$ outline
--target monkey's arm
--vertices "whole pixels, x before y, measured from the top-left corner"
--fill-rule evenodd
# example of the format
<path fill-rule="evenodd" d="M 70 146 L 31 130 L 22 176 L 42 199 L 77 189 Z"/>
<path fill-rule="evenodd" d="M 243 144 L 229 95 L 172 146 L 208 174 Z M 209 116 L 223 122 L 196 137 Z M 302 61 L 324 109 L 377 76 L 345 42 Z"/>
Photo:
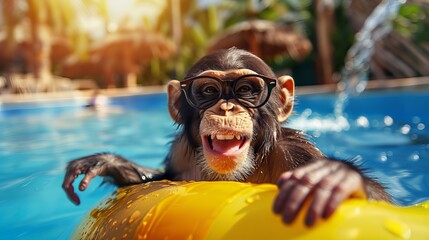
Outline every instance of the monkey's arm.
<path fill-rule="evenodd" d="M 283 173 L 278 182 L 280 192 L 274 203 L 274 211 L 282 215 L 284 222 L 291 223 L 295 218 L 302 207 L 306 199 L 311 198 L 310 205 L 308 209 L 305 221 L 308 226 L 312 226 L 319 218 L 328 218 L 344 200 L 350 197 L 357 197 L 389 201 L 390 197 L 383 188 L 382 185 L 366 176 L 363 172 L 351 164 L 342 161 L 327 159 L 318 159 L 299 168 Z"/>
<path fill-rule="evenodd" d="M 70 161 L 67 166 L 66 172 L 62 186 L 67 195 L 72 202 L 78 205 L 80 204 L 80 200 L 74 190 L 73 183 L 80 173 L 85 175 L 79 185 L 79 190 L 84 191 L 88 186 L 92 179 L 97 176 L 102 176 L 111 177 L 116 185 L 121 186 L 136 184 L 161 179 L 163 178 L 163 172 L 159 170 L 156 170 L 140 166 L 118 155 L 107 153 L 101 153 L 84 157 Z"/>
<path fill-rule="evenodd" d="M 357 166 L 352 162 L 342 161 L 328 158 L 315 147 L 312 143 L 308 141 L 304 133 L 291 129 L 284 128 L 283 131 L 283 142 L 280 142 L 278 146 L 282 146 L 284 158 L 285 162 L 294 164 L 282 174 L 277 182 L 279 189 L 279 193 L 274 202 L 274 212 L 283 216 L 284 222 L 289 223 L 293 221 L 302 207 L 307 198 L 311 201 L 307 212 L 306 219 L 306 224 L 311 226 L 320 218 L 328 218 L 335 210 L 339 206 L 341 202 L 350 197 L 359 197 L 378 200 L 390 201 L 391 198 L 382 185 L 374 179 L 367 176 L 368 171 Z M 281 159 L 281 157 L 277 154 L 274 159 Z"/>

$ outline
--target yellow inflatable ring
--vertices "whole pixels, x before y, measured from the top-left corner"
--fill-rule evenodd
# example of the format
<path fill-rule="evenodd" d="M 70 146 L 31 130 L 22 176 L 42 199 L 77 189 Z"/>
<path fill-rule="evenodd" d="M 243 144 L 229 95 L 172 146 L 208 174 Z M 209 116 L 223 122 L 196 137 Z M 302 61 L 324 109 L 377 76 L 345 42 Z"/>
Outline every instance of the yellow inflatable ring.
<path fill-rule="evenodd" d="M 283 224 L 280 217 L 272 213 L 272 202 L 277 193 L 276 185 L 264 184 L 257 185 L 233 182 L 171 182 L 161 181 L 118 189 L 112 196 L 103 201 L 85 217 L 73 234 L 72 239 L 174 239 L 271 239 L 413 239 L 429 239 L 429 201 L 412 207 L 398 207 L 379 202 L 370 202 L 363 200 L 351 199 L 344 202 L 331 218 L 325 221 L 318 222 L 316 226 L 309 228 L 304 225 L 304 210 L 291 226 Z"/>

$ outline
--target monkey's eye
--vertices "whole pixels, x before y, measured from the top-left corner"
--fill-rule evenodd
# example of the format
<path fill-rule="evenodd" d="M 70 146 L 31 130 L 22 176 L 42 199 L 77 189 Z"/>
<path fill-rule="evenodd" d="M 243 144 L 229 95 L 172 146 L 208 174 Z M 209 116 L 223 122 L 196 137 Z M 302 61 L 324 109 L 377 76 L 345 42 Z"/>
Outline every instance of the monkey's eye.
<path fill-rule="evenodd" d="M 216 86 L 212 86 L 208 85 L 210 86 L 205 86 L 202 90 L 201 92 L 206 95 L 208 96 L 216 94 L 217 95 L 219 91 L 219 90 Z"/>
<path fill-rule="evenodd" d="M 239 97 L 251 97 L 260 93 L 263 86 L 259 81 L 250 81 L 246 79 L 244 79 L 236 83 L 235 90 L 235 94 Z"/>
<path fill-rule="evenodd" d="M 245 77 L 238 80 L 235 85 L 235 95 L 238 99 L 244 106 L 248 106 L 252 107 L 260 105 L 265 100 L 267 95 L 266 92 L 266 84 L 264 80 L 258 77 L 252 76 L 248 76 L 250 77 Z"/>
<path fill-rule="evenodd" d="M 199 108 L 208 108 L 219 99 L 221 92 L 221 84 L 217 80 L 210 78 L 203 77 L 201 78 L 196 78 L 192 83 L 191 88 L 190 86 L 191 91 L 189 95 L 189 99 L 193 104 Z"/>
<path fill-rule="evenodd" d="M 241 94 L 248 94 L 252 92 L 252 90 L 251 86 L 245 85 L 243 86 L 241 86 L 238 90 L 237 88 L 236 93 Z"/>

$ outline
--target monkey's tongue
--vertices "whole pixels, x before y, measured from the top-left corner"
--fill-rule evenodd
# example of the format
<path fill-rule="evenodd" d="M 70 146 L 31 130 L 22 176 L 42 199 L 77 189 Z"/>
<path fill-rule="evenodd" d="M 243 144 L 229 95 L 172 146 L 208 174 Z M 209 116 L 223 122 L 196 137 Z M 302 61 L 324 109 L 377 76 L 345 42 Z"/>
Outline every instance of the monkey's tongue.
<path fill-rule="evenodd" d="M 231 154 L 239 150 L 243 143 L 243 140 L 239 140 L 235 139 L 231 140 L 221 140 L 213 139 L 212 142 L 212 147 L 214 151 L 224 154 Z"/>

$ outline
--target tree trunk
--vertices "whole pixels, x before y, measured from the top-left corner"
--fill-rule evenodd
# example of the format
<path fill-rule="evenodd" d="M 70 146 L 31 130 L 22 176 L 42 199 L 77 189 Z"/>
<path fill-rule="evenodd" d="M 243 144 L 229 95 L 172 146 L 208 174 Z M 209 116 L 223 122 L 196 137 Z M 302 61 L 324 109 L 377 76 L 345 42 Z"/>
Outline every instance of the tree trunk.
<path fill-rule="evenodd" d="M 333 20 L 334 14 L 334 3 L 330 0 L 315 0 L 316 19 L 316 28 L 317 50 L 316 66 L 317 76 L 317 82 L 320 84 L 328 84 L 334 82 L 333 77 L 333 62 L 331 40 L 331 35 L 334 22 Z"/>
<path fill-rule="evenodd" d="M 51 65 L 50 59 L 51 41 L 51 35 L 49 29 L 46 25 L 42 24 L 36 24 L 32 26 L 31 33 L 31 59 L 30 66 L 31 72 L 37 81 L 37 90 L 41 92 L 46 91 L 50 91 L 55 90 L 52 80 Z"/>

